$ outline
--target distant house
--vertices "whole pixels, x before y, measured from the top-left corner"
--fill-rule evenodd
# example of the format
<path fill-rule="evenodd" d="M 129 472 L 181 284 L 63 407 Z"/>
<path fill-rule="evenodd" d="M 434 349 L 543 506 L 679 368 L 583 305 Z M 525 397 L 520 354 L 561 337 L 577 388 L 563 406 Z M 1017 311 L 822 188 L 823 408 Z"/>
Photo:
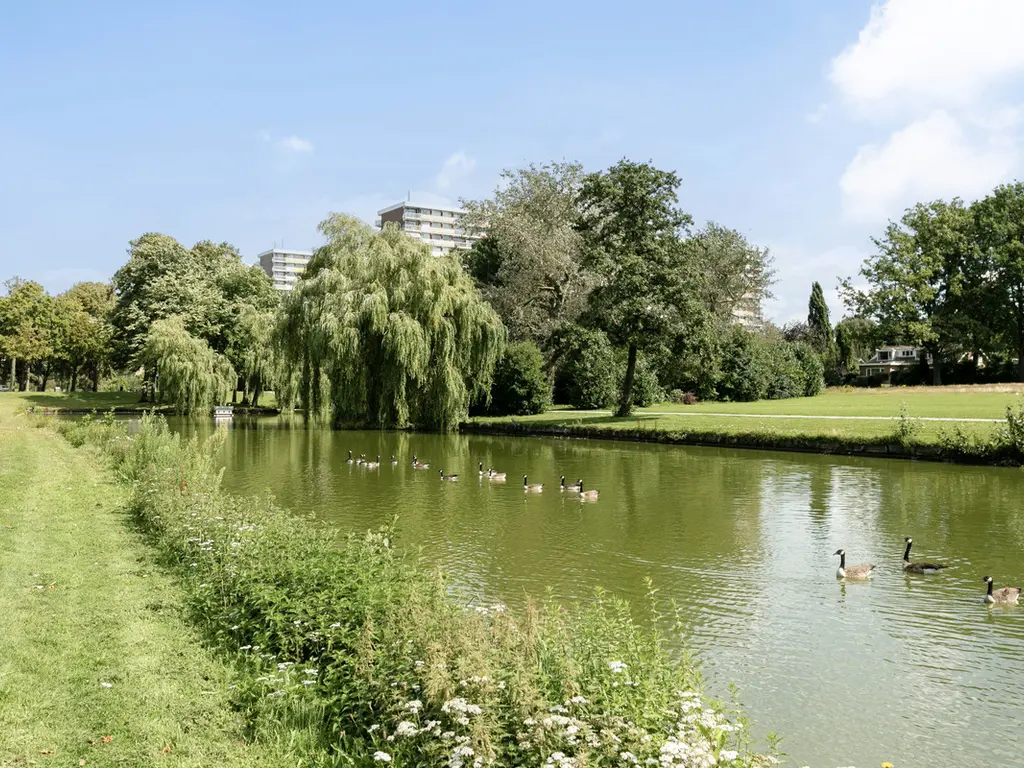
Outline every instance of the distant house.
<path fill-rule="evenodd" d="M 876 349 L 874 356 L 867 361 L 859 363 L 859 371 L 861 376 L 890 375 L 896 371 L 909 369 L 919 364 L 924 352 L 922 348 L 911 346 L 885 346 Z"/>

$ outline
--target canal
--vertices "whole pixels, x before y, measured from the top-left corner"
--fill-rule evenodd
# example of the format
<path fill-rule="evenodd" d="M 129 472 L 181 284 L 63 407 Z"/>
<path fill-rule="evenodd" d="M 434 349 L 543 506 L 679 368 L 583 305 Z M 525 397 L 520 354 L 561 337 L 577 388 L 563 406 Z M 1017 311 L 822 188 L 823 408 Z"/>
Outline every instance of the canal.
<path fill-rule="evenodd" d="M 1021 764 L 1024 700 L 1024 608 L 985 606 L 983 576 L 992 575 L 998 585 L 1024 583 L 1024 474 L 1020 470 L 764 452 L 557 439 L 328 431 L 282 417 L 232 421 L 224 451 L 226 490 L 241 493 L 273 492 L 280 503 L 297 513 L 309 513 L 346 532 L 376 527 L 398 516 L 398 541 L 449 572 L 459 599 L 515 604 L 548 590 L 563 600 L 587 599 L 596 586 L 639 603 L 650 575 L 662 598 L 678 603 L 687 632 L 679 640 L 698 652 L 711 691 L 725 696 L 733 682 L 758 735 L 778 732 L 791 765 L 876 766 L 886 759 L 899 766 L 1009 766 Z M 932 576 L 906 576 L 900 567 L 904 536 L 914 537 L 914 556 L 948 563 L 948 569 Z M 870 584 L 837 581 L 838 547 L 847 550 L 849 563 L 874 563 L 878 567 Z M 593 504 L 558 490 L 560 475 L 601 492 Z M 382 461 L 376 470 L 345 463 L 349 451 Z M 508 473 L 504 484 L 478 477 L 478 464 Z M 522 475 L 545 486 L 542 493 L 524 493 Z M 459 474 L 458 482 L 441 482 L 440 471 Z M 414 454 L 430 469 L 412 468 Z"/>

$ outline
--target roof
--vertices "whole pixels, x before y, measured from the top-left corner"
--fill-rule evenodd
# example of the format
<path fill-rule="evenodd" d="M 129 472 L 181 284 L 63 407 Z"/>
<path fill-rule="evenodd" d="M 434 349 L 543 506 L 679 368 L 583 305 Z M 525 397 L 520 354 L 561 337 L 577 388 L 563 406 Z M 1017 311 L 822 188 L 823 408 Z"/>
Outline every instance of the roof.
<path fill-rule="evenodd" d="M 377 211 L 377 215 L 379 215 L 402 208 L 412 208 L 441 210 L 455 213 L 464 214 L 465 210 L 460 208 L 442 204 L 417 201 L 402 201 Z"/>
<path fill-rule="evenodd" d="M 306 256 L 310 257 L 313 255 L 313 251 L 309 250 L 293 250 L 277 248 L 272 248 L 258 254 L 257 258 L 270 254 L 276 253 L 280 254 L 289 255 Z"/>
<path fill-rule="evenodd" d="M 912 345 L 887 345 L 876 348 L 876 352 L 884 350 L 886 351 L 909 350 L 915 350 L 922 349 L 918 346 Z"/>

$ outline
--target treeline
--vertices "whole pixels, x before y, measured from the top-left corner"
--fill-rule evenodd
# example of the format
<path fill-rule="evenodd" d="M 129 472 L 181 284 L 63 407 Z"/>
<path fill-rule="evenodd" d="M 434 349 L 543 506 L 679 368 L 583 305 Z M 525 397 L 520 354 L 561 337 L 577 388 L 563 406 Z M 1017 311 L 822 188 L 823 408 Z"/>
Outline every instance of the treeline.
<path fill-rule="evenodd" d="M 948 381 L 950 372 L 957 381 L 1012 379 L 1024 381 L 1024 182 L 999 186 L 984 198 L 968 205 L 957 197 L 950 202 L 939 200 L 909 208 L 898 222 L 891 222 L 883 235 L 873 241 L 877 252 L 865 261 L 859 276 L 866 285 L 859 288 L 851 278 L 841 285 L 844 301 L 852 312 L 875 323 L 875 338 L 923 347 L 928 357 L 917 376 L 927 376 L 934 385 Z"/>

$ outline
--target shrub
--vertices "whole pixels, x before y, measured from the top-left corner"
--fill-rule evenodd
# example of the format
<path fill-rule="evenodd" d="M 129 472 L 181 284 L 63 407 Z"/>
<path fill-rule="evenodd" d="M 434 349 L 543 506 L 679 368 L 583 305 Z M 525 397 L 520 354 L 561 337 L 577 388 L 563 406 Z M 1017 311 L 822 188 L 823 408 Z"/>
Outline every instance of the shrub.
<path fill-rule="evenodd" d="M 808 345 L 801 343 L 791 345 L 803 372 L 804 382 L 802 396 L 812 397 L 820 394 L 824 385 L 824 364 L 821 357 Z"/>
<path fill-rule="evenodd" d="M 699 398 L 692 392 L 684 392 L 678 389 L 673 389 L 669 396 L 669 400 L 674 403 L 679 404 L 692 405 L 699 402 Z"/>
<path fill-rule="evenodd" d="M 214 460 L 222 434 L 203 444 L 171 434 L 163 420 L 147 416 L 132 439 L 110 424 L 106 441 L 119 476 L 131 487 L 129 514 L 180 579 L 189 615 L 211 642 L 239 659 L 242 677 L 234 695 L 253 732 L 299 739 L 312 753 L 344 755 L 347 764 L 370 765 L 375 759 L 400 765 L 600 765 L 624 762 L 665 765 L 724 764 L 738 768 L 767 765 L 770 759 L 749 753 L 745 729 L 731 723 L 729 714 L 702 701 L 699 677 L 687 657 L 671 654 L 658 627 L 658 604 L 649 583 L 651 614 L 643 625 L 633 620 L 628 605 L 598 590 L 592 601 L 568 609 L 551 599 L 530 603 L 522 614 L 498 606 L 469 608 L 449 599 L 446 582 L 395 548 L 391 528 L 348 538 L 341 547 L 331 531 L 281 511 L 267 497 L 237 498 L 221 492 Z"/>
<path fill-rule="evenodd" d="M 769 374 L 762 348 L 763 340 L 758 336 L 739 327 L 734 327 L 722 347 L 721 374 L 718 383 L 718 394 L 720 399 L 730 401 L 752 401 L 765 398 L 769 388 Z"/>
<path fill-rule="evenodd" d="M 569 404 L 576 408 L 591 409 L 607 407 L 615 401 L 618 382 L 616 376 L 617 369 L 614 352 L 606 336 L 603 332 L 572 326 L 561 330 L 553 335 L 552 342 L 558 362 L 555 379 L 555 398 L 557 402 Z"/>
<path fill-rule="evenodd" d="M 528 415 L 541 413 L 551 405 L 551 387 L 545 374 L 543 358 L 539 349 L 531 342 L 519 342 L 509 346 L 496 366 L 487 413 L 494 415 Z"/>
<path fill-rule="evenodd" d="M 806 385 L 804 370 L 795 350 L 797 345 L 782 341 L 766 341 L 763 351 L 767 367 L 767 390 L 765 396 L 769 399 L 784 399 L 803 396 Z"/>
<path fill-rule="evenodd" d="M 655 371 L 644 355 L 638 353 L 635 372 L 633 395 L 633 405 L 639 407 L 646 407 L 665 400 L 665 393 L 659 382 Z M 622 360 L 618 378 L 620 385 L 625 373 L 625 360 Z"/>

